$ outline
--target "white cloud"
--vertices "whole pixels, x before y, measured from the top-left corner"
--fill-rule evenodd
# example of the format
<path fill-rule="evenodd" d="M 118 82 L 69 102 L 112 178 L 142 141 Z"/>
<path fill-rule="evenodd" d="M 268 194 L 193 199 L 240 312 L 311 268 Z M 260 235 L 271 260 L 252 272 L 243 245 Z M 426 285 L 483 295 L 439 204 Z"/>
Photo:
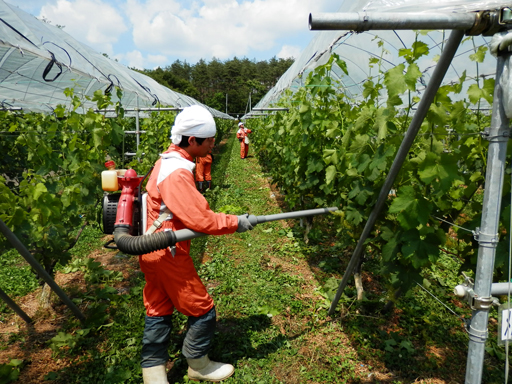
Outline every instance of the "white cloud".
<path fill-rule="evenodd" d="M 78 0 L 74 1 L 64 0 L 58 0 L 56 3 L 44 5 L 41 9 L 39 17 L 44 17 L 50 21 L 53 25 L 59 24 L 64 26 L 64 31 L 86 44 L 94 47 L 98 51 L 112 55 L 113 51 L 112 45 L 118 41 L 120 35 L 128 30 L 123 19 L 115 8 L 103 1 L 99 0 Z"/>
<path fill-rule="evenodd" d="M 145 67 L 144 65 L 145 61 L 143 56 L 141 52 L 137 50 L 133 50 L 135 51 L 128 52 L 123 55 L 123 59 L 127 62 L 127 66 L 131 68 L 144 69 Z"/>
<path fill-rule="evenodd" d="M 165 55 L 182 57 L 192 61 L 202 58 L 208 59 L 216 57 L 222 60 L 235 56 L 241 57 L 252 54 L 252 52 L 270 50 L 277 46 L 276 40 L 296 35 L 299 31 L 307 31 L 308 27 L 307 21 L 309 13 L 321 10 L 327 0 L 320 1 L 316 0 L 255 0 L 251 1 L 215 0 L 194 1 L 184 5 L 172 0 L 127 0 L 126 13 L 132 24 L 134 41 L 138 49 L 161 53 Z"/>
<path fill-rule="evenodd" d="M 169 64 L 169 60 L 166 56 L 162 55 L 150 55 L 144 56 L 144 54 L 138 50 L 134 50 L 120 55 L 116 55 L 116 59 L 120 61 L 125 62 L 127 66 L 131 68 L 144 69 L 155 69 L 159 67 L 163 68 Z"/>
<path fill-rule="evenodd" d="M 283 59 L 293 58 L 295 59 L 299 57 L 301 52 L 301 48 L 298 46 L 283 45 L 282 49 L 280 51 L 276 56 Z"/>
<path fill-rule="evenodd" d="M 164 66 L 176 59 L 185 60 L 193 63 L 202 58 L 210 61 L 214 57 L 224 60 L 234 57 L 263 58 L 297 56 L 297 46 L 305 46 L 309 40 L 307 20 L 309 13 L 334 11 L 338 9 L 342 0 L 5 0 L 41 18 L 44 17 L 54 25 L 64 25 L 64 31 L 99 52 L 108 54 L 126 65 L 141 68 Z"/>
<path fill-rule="evenodd" d="M 168 65 L 169 64 L 169 60 L 166 56 L 162 55 L 148 55 L 146 61 L 148 63 L 153 65 L 149 66 L 154 69 L 158 67 L 164 67 Z M 144 67 L 147 68 L 149 67 Z"/>

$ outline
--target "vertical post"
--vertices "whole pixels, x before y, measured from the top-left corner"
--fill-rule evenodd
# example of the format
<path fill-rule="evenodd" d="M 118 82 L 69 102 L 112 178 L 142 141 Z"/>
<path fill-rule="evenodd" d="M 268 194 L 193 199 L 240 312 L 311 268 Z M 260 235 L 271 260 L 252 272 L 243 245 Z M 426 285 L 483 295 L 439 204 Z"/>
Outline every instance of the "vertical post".
<path fill-rule="evenodd" d="M 228 114 L 228 95 L 226 92 L 226 109 L 225 113 Z"/>
<path fill-rule="evenodd" d="M 364 244 L 372 229 L 388 197 L 389 192 L 404 162 L 425 117 L 454 56 L 464 35 L 464 31 L 453 30 L 443 51 L 439 61 L 435 68 L 431 78 L 403 140 L 381 190 L 376 203 L 370 215 L 361 235 L 335 296 L 328 313 L 329 315 L 333 314 L 343 291 L 355 267 L 359 262 L 364 246 Z"/>
<path fill-rule="evenodd" d="M 499 214 L 501 206 L 502 193 L 505 171 L 506 151 L 510 133 L 509 122 L 504 110 L 500 81 L 504 67 L 510 59 L 512 53 L 508 52 L 498 56 L 497 64 L 491 125 L 485 132 L 489 144 L 487 158 L 487 164 L 481 226 L 476 232 L 475 236 L 479 244 L 475 280 L 474 291 L 477 297 L 474 302 L 471 323 L 469 327 L 469 343 L 466 373 L 466 384 L 480 384 L 482 380 L 482 375 L 486 341 L 488 332 L 487 328 L 496 249 L 498 242 Z"/>
<path fill-rule="evenodd" d="M 136 101 L 136 152 L 138 152 L 140 141 L 140 133 L 139 114 L 139 99 L 137 94 Z M 140 158 L 138 158 L 139 163 L 140 162 Z"/>

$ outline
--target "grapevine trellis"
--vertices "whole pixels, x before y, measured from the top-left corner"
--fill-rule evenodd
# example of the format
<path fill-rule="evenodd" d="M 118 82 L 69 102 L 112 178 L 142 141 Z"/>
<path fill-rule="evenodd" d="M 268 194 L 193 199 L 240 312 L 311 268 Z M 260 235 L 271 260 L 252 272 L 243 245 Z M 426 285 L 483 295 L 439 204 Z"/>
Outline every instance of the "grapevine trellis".
<path fill-rule="evenodd" d="M 74 106 L 73 110 L 62 106 L 57 107 L 54 115 L 16 111 L 1 111 L 0 149 L 4 155 L 1 160 L 0 185 L 0 203 L 1 231 L 0 244 L 4 250 L 11 246 L 16 248 L 32 267 L 41 283 L 45 283 L 55 292 L 80 320 L 84 320 L 84 315 L 53 281 L 56 264 L 66 265 L 71 257 L 70 250 L 77 241 L 77 229 L 87 223 L 97 222 L 103 192 L 101 188 L 100 174 L 105 168 L 104 163 L 107 155 L 118 164 L 136 168 L 147 172 L 168 145 L 169 130 L 177 113 L 177 109 L 164 108 L 150 111 L 151 117 L 142 120 L 142 130 L 147 130 L 147 134 L 137 138 L 137 150 L 129 162 L 125 162 L 125 132 L 139 132 L 138 119 L 125 117 L 120 104 L 115 105 L 115 117 L 105 118 L 105 111 L 113 106 L 110 96 L 97 91 L 95 95 L 96 111 L 90 108 L 85 115 L 77 112 L 83 104 L 71 89 L 66 91 Z M 32 320 L 1 290 L 0 294 L 14 311 L 28 323 Z M 222 137 L 230 126 L 230 120 L 217 119 L 217 137 Z"/>
<path fill-rule="evenodd" d="M 98 180 L 105 158 L 112 157 L 121 165 L 126 165 L 124 145 L 126 133 L 136 133 L 136 153 L 127 154 L 141 159 L 139 117 L 154 117 L 155 112 L 176 111 L 190 105 L 201 104 L 195 99 L 162 86 L 152 79 L 117 62 L 75 40 L 60 28 L 40 20 L 0 0 L 0 11 L 2 38 L 0 45 L 0 100 L 3 116 L 0 146 L 4 155 L 2 159 L 0 214 L 6 225 L 2 232 L 29 262 L 41 281 L 51 286 L 80 320 L 85 317 L 62 292 L 52 279 L 56 264 L 65 265 L 70 257 L 69 249 L 77 242 L 75 231 L 85 222 L 95 221 L 97 203 L 102 193 Z M 8 296 L 4 295 L 13 309 L 26 320 L 31 320 Z M 162 124 L 172 124 L 175 114 L 165 113 L 158 121 Z M 218 118 L 233 119 L 227 115 L 206 106 Z M 135 116 L 135 125 L 131 119 L 125 116 Z"/>
<path fill-rule="evenodd" d="M 472 223 L 466 223 L 479 245 L 475 283 L 469 299 L 473 315 L 468 331 L 470 337 L 466 378 L 469 383 L 481 383 L 489 309 L 492 305 L 491 286 L 498 241 L 505 160 L 509 130 L 501 96 L 500 79 L 505 64 L 511 56 L 506 49 L 499 54 L 495 82 L 489 78 L 466 87 L 466 73 L 461 74 L 459 82 L 442 85 L 442 81 L 464 36 L 464 31 L 470 35 L 482 33 L 483 29 L 472 30 L 477 14 L 412 14 L 408 21 L 408 14 L 393 15 L 365 13 L 359 15 L 341 14 L 310 16 L 310 27 L 321 29 L 404 29 L 436 24 L 446 17 L 443 29 L 453 29 L 420 100 L 415 95 L 423 84 L 419 67 L 420 58 L 429 53 L 428 45 L 417 38 L 411 47 L 398 50 L 406 62 L 387 70 L 382 70 L 382 60 L 371 58 L 369 64 L 378 66 L 380 74 L 368 78 L 362 84 L 362 96 L 356 100 L 346 91 L 346 80 L 336 72 L 341 69 L 348 78 L 347 63 L 334 52 L 326 64 L 317 67 L 302 79 L 305 87 L 287 95 L 271 106 L 290 107 L 291 111 L 288 115 L 273 115 L 261 123 L 266 127 L 257 130 L 256 141 L 263 159 L 272 165 L 270 172 L 287 197 L 287 202 L 292 205 L 343 205 L 339 234 L 354 241 L 354 251 L 333 300 L 329 313 L 333 314 L 343 291 L 356 267 L 360 265 L 363 252 L 369 248 L 380 250 L 383 274 L 397 293 L 407 291 L 420 279 L 422 270 L 435 263 L 446 240 L 447 224 L 457 222 L 469 204 L 474 215 Z M 508 29 L 506 15 L 501 24 L 486 26 L 489 35 Z M 484 203 L 479 210 L 472 198 L 484 185 L 485 176 Z M 478 108 L 481 100 L 493 105 L 493 116 Z M 507 262 L 502 256 L 495 265 L 503 276 Z M 474 255 L 472 248 L 460 252 L 469 264 Z M 469 60 L 480 61 L 477 48 Z M 467 89 L 467 99 L 459 97 L 463 89 Z M 506 180 L 505 195 L 510 191 L 510 184 Z M 477 106 L 476 113 L 470 109 L 471 104 Z M 451 138 L 452 131 L 458 135 L 457 139 Z M 501 16 L 507 11 L 497 10 Z M 294 144 L 295 151 L 288 150 Z"/>

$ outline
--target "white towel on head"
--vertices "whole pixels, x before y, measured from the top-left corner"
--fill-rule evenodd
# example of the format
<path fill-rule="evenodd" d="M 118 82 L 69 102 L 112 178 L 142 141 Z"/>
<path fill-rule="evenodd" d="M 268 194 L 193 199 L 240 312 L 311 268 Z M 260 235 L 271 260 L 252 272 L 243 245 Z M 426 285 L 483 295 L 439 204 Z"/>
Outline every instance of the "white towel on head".
<path fill-rule="evenodd" d="M 171 130 L 171 136 L 172 142 L 176 145 L 180 145 L 183 136 L 192 136 L 200 138 L 205 138 L 214 137 L 216 133 L 216 126 L 212 114 L 204 107 L 198 105 L 194 105 L 185 108 L 178 114 Z"/>

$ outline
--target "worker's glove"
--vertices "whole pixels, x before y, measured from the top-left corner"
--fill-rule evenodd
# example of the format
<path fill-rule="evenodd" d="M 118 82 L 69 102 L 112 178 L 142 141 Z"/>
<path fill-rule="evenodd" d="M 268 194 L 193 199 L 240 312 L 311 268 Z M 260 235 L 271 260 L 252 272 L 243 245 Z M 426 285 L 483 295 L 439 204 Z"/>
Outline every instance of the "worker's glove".
<path fill-rule="evenodd" d="M 241 233 L 253 229 L 253 226 L 248 219 L 249 214 L 245 214 L 237 216 L 238 220 L 238 227 L 236 231 L 236 232 Z"/>

